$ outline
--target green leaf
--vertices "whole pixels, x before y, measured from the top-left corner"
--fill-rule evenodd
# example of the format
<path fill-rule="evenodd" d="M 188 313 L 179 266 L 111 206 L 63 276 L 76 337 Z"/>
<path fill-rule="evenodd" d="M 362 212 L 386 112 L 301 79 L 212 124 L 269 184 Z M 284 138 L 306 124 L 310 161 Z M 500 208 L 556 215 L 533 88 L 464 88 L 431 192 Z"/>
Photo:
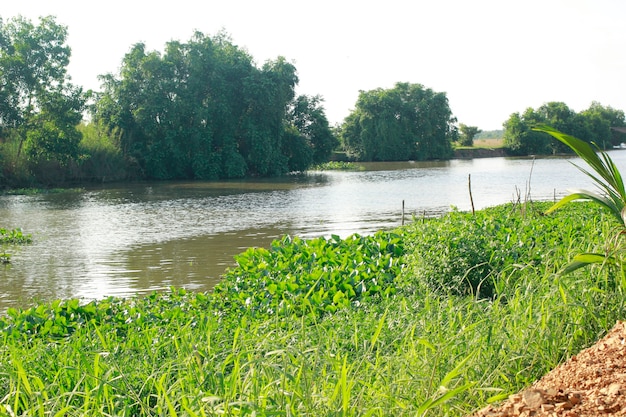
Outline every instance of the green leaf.
<path fill-rule="evenodd" d="M 585 267 L 591 264 L 600 264 L 604 263 L 608 260 L 612 260 L 612 258 L 609 258 L 604 255 L 600 254 L 590 253 L 584 253 L 575 256 L 572 262 L 565 267 L 561 272 L 563 274 L 567 274 L 572 272 L 583 267 Z"/>
<path fill-rule="evenodd" d="M 597 202 L 610 210 L 613 215 L 620 221 L 622 225 L 626 225 L 625 219 L 622 213 L 626 205 L 626 193 L 623 180 L 621 174 L 612 160 L 605 152 L 601 152 L 597 146 L 594 148 L 588 143 L 572 136 L 563 133 L 548 126 L 541 125 L 532 129 L 549 134 L 569 147 L 594 170 L 594 174 L 587 170 L 576 165 L 579 169 L 595 182 L 599 189 L 603 191 L 605 195 L 599 195 L 595 193 L 585 192 L 579 192 L 566 197 L 567 201 L 558 203 L 550 210 L 552 211 L 569 201 L 577 199 L 589 199 Z"/>

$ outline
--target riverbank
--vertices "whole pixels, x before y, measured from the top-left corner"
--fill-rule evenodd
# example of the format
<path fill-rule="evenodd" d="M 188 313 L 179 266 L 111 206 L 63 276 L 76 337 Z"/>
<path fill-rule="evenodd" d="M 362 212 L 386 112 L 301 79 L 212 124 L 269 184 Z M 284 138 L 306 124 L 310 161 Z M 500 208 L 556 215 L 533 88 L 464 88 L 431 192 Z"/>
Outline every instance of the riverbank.
<path fill-rule="evenodd" d="M 605 269 L 583 270 L 564 276 L 557 274 L 576 252 L 602 247 L 605 242 L 596 230 L 612 230 L 613 220 L 591 204 L 573 204 L 550 216 L 544 216 L 545 202 L 498 206 L 480 211 L 475 214 L 454 211 L 441 217 L 419 221 L 395 230 L 357 238 L 281 239 L 267 249 L 247 249 L 212 293 L 173 290 L 129 299 L 111 298 L 82 305 L 77 301 L 53 302 L 24 311 L 12 310 L 0 322 L 6 345 L 0 352 L 0 393 L 0 404 L 9 414 L 178 415 L 293 415 L 392 416 L 439 415 L 462 416 L 523 389 L 567 358 L 593 343 L 613 326 L 626 307 L 621 287 Z"/>
<path fill-rule="evenodd" d="M 456 149 L 454 152 L 454 159 L 466 159 L 481 158 L 502 157 L 507 156 L 504 148 L 463 148 L 461 149 Z"/>

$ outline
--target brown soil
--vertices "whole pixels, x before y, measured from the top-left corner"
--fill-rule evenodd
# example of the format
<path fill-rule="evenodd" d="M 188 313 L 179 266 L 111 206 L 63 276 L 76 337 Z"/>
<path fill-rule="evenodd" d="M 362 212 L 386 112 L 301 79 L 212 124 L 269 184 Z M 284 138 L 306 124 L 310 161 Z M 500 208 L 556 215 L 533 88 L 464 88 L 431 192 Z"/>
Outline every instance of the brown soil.
<path fill-rule="evenodd" d="M 473 417 L 506 417 L 555 416 L 559 417 L 626 416 L 626 322 L 618 322 L 614 328 L 602 339 L 590 348 L 584 350 L 546 375 L 527 390 L 509 397 L 507 401 L 495 407 L 490 406 L 473 415 Z"/>

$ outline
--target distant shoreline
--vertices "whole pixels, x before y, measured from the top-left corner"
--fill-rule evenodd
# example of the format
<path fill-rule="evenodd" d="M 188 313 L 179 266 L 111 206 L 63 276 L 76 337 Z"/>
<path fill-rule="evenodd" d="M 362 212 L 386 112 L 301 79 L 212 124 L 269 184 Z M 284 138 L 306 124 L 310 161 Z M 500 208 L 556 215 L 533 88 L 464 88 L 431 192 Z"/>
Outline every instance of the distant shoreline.
<path fill-rule="evenodd" d="M 494 149 L 486 148 L 469 148 L 467 149 L 458 149 L 454 151 L 453 159 L 470 159 L 479 158 L 498 157 L 502 157 L 506 156 L 505 148 L 492 148 Z"/>

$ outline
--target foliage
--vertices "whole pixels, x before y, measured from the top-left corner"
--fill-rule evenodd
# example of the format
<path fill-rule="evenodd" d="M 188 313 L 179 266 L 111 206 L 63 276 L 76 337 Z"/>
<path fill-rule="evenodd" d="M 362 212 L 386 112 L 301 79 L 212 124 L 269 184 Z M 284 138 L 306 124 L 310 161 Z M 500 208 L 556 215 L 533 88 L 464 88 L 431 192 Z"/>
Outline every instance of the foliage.
<path fill-rule="evenodd" d="M 0 393 L 0 415 L 193 415 L 410 416 L 423 415 L 462 416 L 521 389 L 608 331 L 625 310 L 623 288 L 613 291 L 603 288 L 604 270 L 581 270 L 562 277 L 553 273 L 561 268 L 559 260 L 587 245 L 602 245 L 604 231 L 613 221 L 591 204 L 569 204 L 551 216 L 542 216 L 543 205 L 524 211 L 521 206 L 507 205 L 482 214 L 485 225 L 505 214 L 507 226 L 528 222 L 543 236 L 535 245 L 549 248 L 539 262 L 525 260 L 526 253 L 541 252 L 528 243 L 520 252 L 520 258 L 507 261 L 500 272 L 493 274 L 498 295 L 492 300 L 478 300 L 473 297 L 445 296 L 420 284 L 414 273 L 419 265 L 410 254 L 430 229 L 430 218 L 397 231 L 405 251 L 400 263 L 406 265 L 394 279 L 395 295 L 366 297 L 332 312 L 302 315 L 236 308 L 216 310 L 222 304 L 213 293 L 194 293 L 179 289 L 128 299 L 109 298 L 88 302 L 75 300 L 57 301 L 22 310 L 13 309 L 0 318 Z M 313 248 L 326 249 L 322 256 L 326 266 L 357 256 L 363 245 L 375 245 L 382 236 L 362 237 L 341 244 L 334 239 L 309 243 L 292 239 L 272 245 L 293 254 L 294 268 L 306 272 L 317 268 L 305 259 L 313 254 Z M 452 236 L 466 228 L 471 214 L 457 212 L 436 231 Z M 269 276 L 275 277 L 277 287 L 286 281 L 270 263 L 267 268 L 247 269 L 256 281 L 270 283 Z M 509 234 L 500 231 L 492 236 L 504 240 Z M 446 248 L 432 248 L 443 258 Z M 380 275 L 380 268 L 366 277 L 371 279 Z M 264 260 L 276 255 L 254 254 Z M 284 271 L 289 268 L 277 261 L 276 266 Z M 528 239 L 528 231 L 516 235 Z M 583 220 L 572 223 L 572 215 Z"/>
<path fill-rule="evenodd" d="M 0 95 L 0 129 L 5 137 L 16 141 L 17 149 L 9 165 L 14 167 L 24 163 L 23 158 L 37 181 L 45 181 L 51 166 L 57 171 L 62 179 L 70 176 L 69 164 L 78 158 L 78 146 L 80 136 L 75 127 L 81 119 L 85 101 L 82 89 L 70 84 L 67 68 L 71 51 L 66 44 L 67 28 L 56 23 L 54 17 L 41 17 L 37 26 L 23 17 L 17 17 L 5 23 L 0 18 Z"/>
<path fill-rule="evenodd" d="M 515 280 L 519 278 L 524 267 L 540 265 L 548 260 L 552 255 L 552 248 L 561 244 L 560 232 L 572 239 L 577 238 L 583 239 L 583 228 L 577 223 L 563 225 L 561 219 L 547 217 L 540 222 L 535 221 L 534 217 L 545 210 L 545 203 L 516 205 L 483 210 L 472 216 L 462 212 L 454 211 L 441 219 L 429 219 L 415 227 L 422 236 L 416 240 L 406 250 L 411 253 L 415 267 L 414 274 L 417 282 L 444 296 L 455 295 L 467 295 L 479 298 L 493 298 L 501 295 L 502 288 L 497 287 L 502 274 L 507 274 L 508 285 L 515 285 Z M 597 222 L 599 218 L 597 212 L 590 216 L 588 210 L 578 215 L 587 222 Z M 519 214 L 526 211 L 527 216 Z"/>
<path fill-rule="evenodd" d="M 547 126 L 542 126 L 534 129 L 549 134 L 572 149 L 577 155 L 591 167 L 591 172 L 577 165 L 578 168 L 595 182 L 599 192 L 595 192 L 584 190 L 578 190 L 566 196 L 552 206 L 546 213 L 553 212 L 571 201 L 580 200 L 590 200 L 604 208 L 616 218 L 620 225 L 620 231 L 617 237 L 619 242 L 626 231 L 626 191 L 621 173 L 608 154 L 579 139 Z M 622 275 L 620 279 L 624 280 L 624 263 L 621 258 L 624 252 L 624 247 L 618 243 L 616 253 L 585 253 L 575 256 L 573 263 L 566 268 L 566 273 L 592 263 L 608 263 L 617 266 Z"/>
<path fill-rule="evenodd" d="M 373 90 L 360 92 L 355 108 L 344 121 L 340 134 L 343 147 L 349 156 L 361 161 L 387 161 L 445 159 L 453 156 L 452 141 L 454 130 L 453 124 L 455 120 L 452 116 L 445 93 L 438 93 L 419 84 L 397 83 L 394 88 L 385 90 L 380 88 Z"/>
<path fill-rule="evenodd" d="M 504 132 L 504 130 L 493 130 L 489 131 L 482 131 L 477 134 L 474 139 L 499 139 L 503 138 Z"/>
<path fill-rule="evenodd" d="M 11 254 L 6 252 L 6 246 L 11 245 L 27 244 L 32 243 L 32 235 L 24 235 L 21 229 L 10 229 L 0 228 L 0 264 L 10 264 Z"/>
<path fill-rule="evenodd" d="M 473 146 L 474 139 L 481 131 L 478 127 L 474 126 L 469 126 L 462 123 L 459 126 L 460 133 L 459 138 L 459 142 L 461 146 Z"/>
<path fill-rule="evenodd" d="M 210 38 L 197 31 L 188 43 L 173 41 L 166 44 L 164 53 L 147 51 L 144 44 L 136 44 L 124 58 L 119 75 L 108 74 L 102 77 L 104 92 L 98 96 L 93 107 L 94 120 L 108 129 L 119 133 L 119 146 L 125 160 L 138 166 L 132 170 L 144 177 L 158 179 L 186 178 L 207 179 L 281 175 L 290 171 L 305 171 L 312 163 L 326 161 L 336 142 L 329 127 L 319 97 L 295 96 L 294 89 L 298 82 L 295 66 L 282 57 L 267 62 L 259 69 L 248 52 L 235 46 L 224 32 Z"/>
<path fill-rule="evenodd" d="M 579 113 L 574 112 L 564 102 L 549 102 L 536 109 L 529 108 L 521 115 L 517 113 L 512 114 L 504 124 L 504 144 L 510 153 L 515 155 L 548 154 L 571 152 L 570 148 L 560 142 L 551 141 L 549 136 L 540 131 L 532 130 L 535 125 L 548 125 L 560 131 L 566 131 L 588 143 L 594 142 L 605 149 L 615 144 L 619 144 L 622 138 L 618 133 L 612 131 L 610 127 L 620 127 L 626 125 L 626 119 L 623 112 L 615 110 L 610 107 L 605 107 L 594 101 L 589 109 Z"/>
<path fill-rule="evenodd" d="M 81 178 L 96 180 L 103 182 L 107 180 L 119 180 L 127 177 L 126 164 L 119 146 L 120 138 L 119 130 L 109 130 L 100 123 L 93 122 L 88 124 L 82 123 L 77 128 L 81 132 L 82 138 L 78 148 L 82 158 L 81 165 Z"/>
<path fill-rule="evenodd" d="M 0 243 L 5 244 L 27 244 L 32 242 L 32 235 L 24 235 L 21 229 L 10 229 L 0 228 Z"/>
<path fill-rule="evenodd" d="M 322 105 L 323 99 L 319 96 L 312 96 L 300 95 L 291 102 L 288 111 L 288 120 L 297 130 L 305 140 L 307 148 L 312 150 L 311 161 L 306 167 L 315 164 L 323 163 L 329 160 L 333 151 L 338 147 L 339 142 L 331 130 Z"/>
<path fill-rule="evenodd" d="M 586 119 L 595 142 L 604 150 L 611 146 L 618 146 L 626 140 L 626 134 L 612 129 L 615 128 L 626 127 L 626 116 L 623 110 L 615 109 L 609 106 L 603 106 L 598 102 L 593 101 L 589 108 L 585 110 L 581 113 Z M 609 129 L 611 135 L 607 135 L 607 128 Z"/>
<path fill-rule="evenodd" d="M 374 296 L 394 294 L 393 281 L 402 269 L 403 242 L 400 235 L 389 232 L 380 232 L 370 237 L 354 235 L 344 240 L 335 235 L 328 239 L 322 237 L 309 240 L 286 236 L 282 240 L 273 242 L 270 250 L 262 248 L 251 248 L 236 257 L 237 267 L 228 271 L 215 291 L 220 310 L 243 310 L 249 315 L 296 314 L 317 314 L 321 312 L 332 312 Z"/>

